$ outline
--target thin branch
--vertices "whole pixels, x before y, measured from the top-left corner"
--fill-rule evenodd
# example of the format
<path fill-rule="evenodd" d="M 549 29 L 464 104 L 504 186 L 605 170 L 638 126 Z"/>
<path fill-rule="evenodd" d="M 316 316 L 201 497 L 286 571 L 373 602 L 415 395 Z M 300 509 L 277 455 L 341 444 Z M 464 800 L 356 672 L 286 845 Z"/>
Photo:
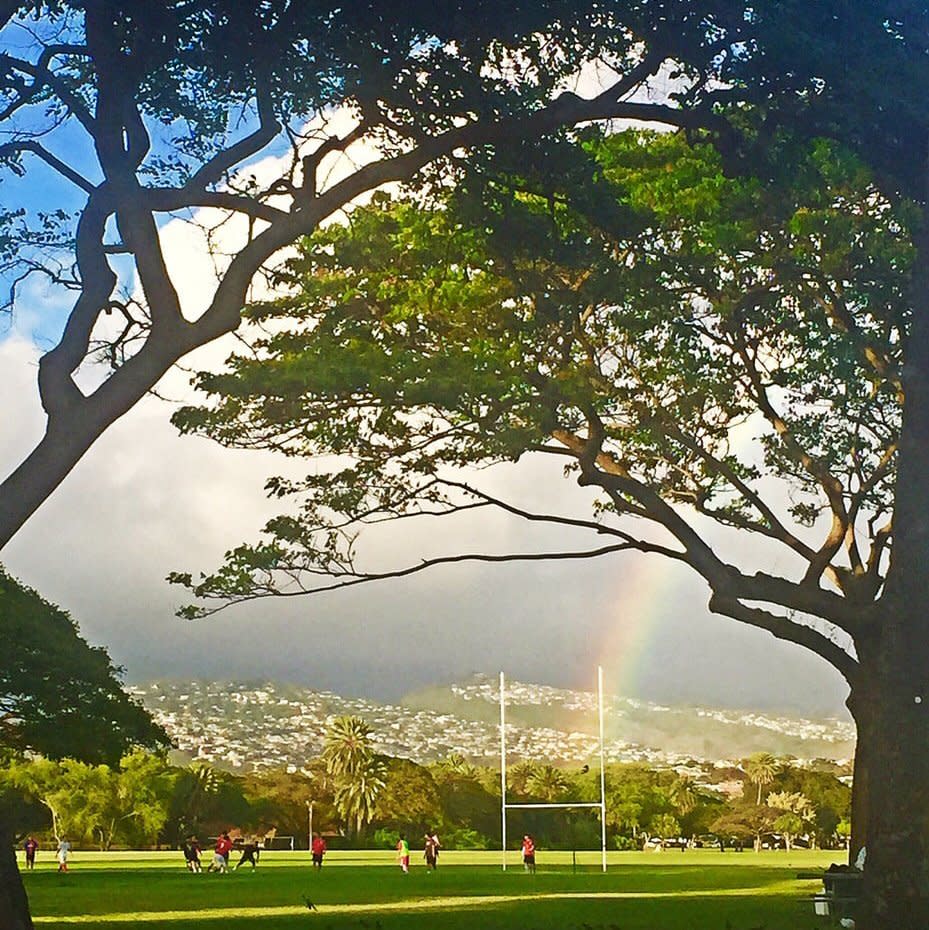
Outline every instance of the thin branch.
<path fill-rule="evenodd" d="M 89 194 L 94 190 L 95 185 L 51 153 L 38 142 L 31 140 L 0 145 L 0 157 L 19 152 L 30 152 L 38 157 L 65 178 Z"/>
<path fill-rule="evenodd" d="M 53 72 L 48 69 L 21 59 L 3 55 L 0 60 L 10 68 L 29 75 L 35 82 L 33 94 L 40 86 L 47 86 L 67 107 L 84 128 L 93 136 L 96 128 L 94 119 L 86 108 L 82 100 L 75 94 Z"/>
<path fill-rule="evenodd" d="M 391 571 L 375 573 L 346 573 L 348 579 L 317 587 L 292 591 L 271 590 L 250 595 L 239 596 L 215 608 L 203 608 L 198 610 L 198 616 L 205 617 L 218 613 L 235 604 L 272 597 L 300 597 L 395 578 L 407 577 L 438 566 L 467 562 L 500 563 L 534 561 L 557 561 L 587 559 L 633 549 L 641 549 L 635 544 L 619 543 L 590 550 L 569 552 L 492 554 L 480 553 L 461 554 L 424 560 L 416 565 Z"/>
<path fill-rule="evenodd" d="M 741 524 L 744 528 L 754 531 L 783 543 L 806 559 L 812 559 L 816 551 L 796 537 L 785 527 L 765 501 L 725 462 L 716 458 L 706 449 L 672 423 L 664 423 L 664 427 L 675 439 L 702 459 L 710 469 L 726 479 L 747 502 L 756 509 L 766 523 L 762 524 L 751 521 L 745 521 Z M 718 519 L 715 513 L 706 509 L 702 509 L 709 516 Z"/>

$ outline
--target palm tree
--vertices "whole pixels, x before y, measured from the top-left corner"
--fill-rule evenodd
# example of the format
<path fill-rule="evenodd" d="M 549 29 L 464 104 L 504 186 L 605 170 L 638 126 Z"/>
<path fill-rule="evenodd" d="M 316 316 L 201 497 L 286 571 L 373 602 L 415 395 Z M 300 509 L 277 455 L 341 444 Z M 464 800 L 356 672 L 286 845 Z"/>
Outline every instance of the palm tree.
<path fill-rule="evenodd" d="M 757 786 L 757 804 L 762 805 L 762 789 L 772 783 L 780 767 L 779 762 L 768 752 L 759 752 L 745 760 L 742 767 L 751 783 Z"/>
<path fill-rule="evenodd" d="M 348 824 L 354 823 L 355 832 L 359 834 L 372 818 L 377 798 L 385 786 L 386 766 L 383 760 L 377 757 L 370 757 L 356 770 L 341 777 L 335 796 L 336 808 Z"/>
<path fill-rule="evenodd" d="M 696 808 L 700 797 L 695 781 L 690 776 L 680 776 L 671 786 L 668 792 L 669 799 L 679 814 L 685 817 Z"/>
<path fill-rule="evenodd" d="M 327 773 L 336 778 L 349 776 L 362 769 L 370 762 L 373 756 L 373 749 L 371 743 L 371 728 L 361 717 L 345 715 L 334 718 L 330 723 L 326 733 L 322 757 L 325 761 Z"/>
<path fill-rule="evenodd" d="M 569 783 L 564 773 L 551 765 L 547 764 L 534 768 L 526 780 L 526 788 L 527 792 L 545 802 L 555 802 L 566 793 L 569 787 Z"/>
<path fill-rule="evenodd" d="M 447 771 L 458 775 L 471 776 L 475 774 L 475 768 L 464 756 L 455 751 L 449 753 L 443 761 L 438 764 Z"/>
<path fill-rule="evenodd" d="M 201 762 L 194 762 L 179 773 L 175 781 L 173 805 L 176 839 L 178 843 L 188 835 L 198 833 L 201 821 L 218 793 L 220 786 L 217 772 L 210 766 Z"/>

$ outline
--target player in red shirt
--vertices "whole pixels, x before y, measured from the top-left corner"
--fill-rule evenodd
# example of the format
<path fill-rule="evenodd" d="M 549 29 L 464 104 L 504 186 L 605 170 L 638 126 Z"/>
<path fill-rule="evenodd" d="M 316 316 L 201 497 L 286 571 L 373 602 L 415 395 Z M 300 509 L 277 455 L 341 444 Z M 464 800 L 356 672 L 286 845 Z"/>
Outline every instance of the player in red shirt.
<path fill-rule="evenodd" d="M 318 870 L 322 868 L 324 855 L 327 850 L 327 846 L 325 840 L 318 834 L 314 834 L 311 847 L 313 867 Z"/>
<path fill-rule="evenodd" d="M 523 839 L 522 844 L 522 852 L 525 871 L 534 873 L 536 871 L 535 854 L 535 848 L 534 841 L 531 835 L 526 834 Z"/>

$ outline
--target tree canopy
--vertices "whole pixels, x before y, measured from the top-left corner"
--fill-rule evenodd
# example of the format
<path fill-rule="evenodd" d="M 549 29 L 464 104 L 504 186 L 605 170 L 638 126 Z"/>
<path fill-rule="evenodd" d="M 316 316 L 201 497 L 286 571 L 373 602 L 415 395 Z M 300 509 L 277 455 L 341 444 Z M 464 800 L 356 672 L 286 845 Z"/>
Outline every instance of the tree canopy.
<path fill-rule="evenodd" d="M 899 462 L 912 342 L 911 275 L 920 220 L 918 204 L 885 195 L 868 166 L 835 141 L 782 142 L 777 182 L 728 175 L 718 149 L 669 134 L 590 134 L 577 144 L 523 145 L 511 163 L 477 166 L 431 210 L 419 200 L 381 196 L 301 244 L 276 281 L 284 295 L 248 308 L 254 327 L 249 352 L 231 356 L 227 371 L 200 374 L 197 384 L 215 398 L 210 406 L 180 410 L 174 422 L 233 446 L 277 449 L 292 455 L 330 454 L 335 472 L 315 466 L 305 480 L 270 478 L 269 493 L 296 503 L 267 525 L 261 542 L 237 546 L 213 575 L 173 575 L 207 603 L 187 609 L 190 617 L 242 599 L 327 589 L 416 572 L 445 561 L 601 557 L 629 549 L 664 556 L 696 570 L 710 588 L 710 609 L 811 649 L 847 679 L 860 734 L 871 724 L 877 655 L 868 640 L 883 617 L 900 512 Z M 385 570 L 366 567 L 360 530 L 371 523 L 487 508 L 590 534 L 591 544 L 545 552 L 456 552 Z M 553 456 L 598 497 L 590 514 L 533 513 L 486 493 L 461 467 L 518 459 L 529 452 Z M 749 535 L 779 557 L 758 570 L 737 540 Z"/>
<path fill-rule="evenodd" d="M 78 633 L 77 625 L 66 612 L 53 605 L 0 569 L 0 637 L 5 645 L 0 660 L 0 747 L 19 751 L 30 750 L 52 759 L 70 757 L 90 763 L 115 762 L 131 746 L 166 747 L 170 741 L 164 730 L 154 722 L 142 706 L 124 691 L 116 668 L 104 648 L 90 646 Z"/>
<path fill-rule="evenodd" d="M 37 275 L 51 287 L 46 300 L 56 309 L 46 335 L 57 342 L 41 359 L 38 386 L 48 423 L 41 443 L 0 486 L 0 545 L 4 545 L 107 427 L 129 410 L 181 357 L 237 328 L 247 293 L 282 249 L 361 196 L 392 182 L 431 183 L 453 171 L 473 153 L 583 122 L 624 116 L 689 123 L 690 117 L 667 100 L 637 101 L 633 95 L 659 74 L 674 45 L 690 47 L 689 61 L 712 60 L 718 43 L 707 23 L 685 4 L 637 3 L 621 7 L 596 0 L 563 0 L 451 3 L 220 2 L 206 4 L 187 0 L 129 5 L 109 0 L 6 3 L 0 11 L 0 37 L 9 48 L 0 59 L 0 170 L 5 192 L 0 224 L 0 264 L 13 304 Z M 158 233 L 171 217 L 197 224 L 215 261 L 216 284 L 204 307 L 185 307 L 184 267 L 175 267 Z M 570 90 L 597 62 L 604 66 L 586 98 Z M 109 365 L 79 385 L 74 372 L 100 359 Z M 703 88 L 710 74 L 691 66 L 693 88 Z"/>
<path fill-rule="evenodd" d="M 905 210 L 880 197 L 860 161 L 826 142 L 796 153 L 784 184 L 771 191 L 754 180 L 726 179 L 714 149 L 688 146 L 678 135 L 592 136 L 582 148 L 523 149 L 520 173 L 477 175 L 434 210 L 382 197 L 306 241 L 279 281 L 287 296 L 251 306 L 247 316 L 260 327 L 248 353 L 234 355 L 227 372 L 201 374 L 198 384 L 217 398 L 210 408 L 184 409 L 175 418 L 182 429 L 205 432 L 230 445 L 281 449 L 290 454 L 351 456 L 354 464 L 298 480 L 270 479 L 271 494 L 300 500 L 300 509 L 269 522 L 264 542 L 234 549 L 222 570 L 197 582 L 181 575 L 198 596 L 230 600 L 322 586 L 357 583 L 386 573 L 366 572 L 356 558 L 356 531 L 369 522 L 477 507 L 513 508 L 466 483 L 452 468 L 545 453 L 567 461 L 570 473 L 602 493 L 590 518 L 523 515 L 589 531 L 600 544 L 573 554 L 606 554 L 626 549 L 662 554 L 695 568 L 713 590 L 713 608 L 811 648 L 853 679 L 856 659 L 833 639 L 793 615 L 809 613 L 851 636 L 862 607 L 878 597 L 884 572 L 901 405 L 900 370 L 907 323 L 903 295 L 912 254 Z M 750 574 L 719 555 L 708 522 L 782 546 L 800 583 L 788 574 Z"/>

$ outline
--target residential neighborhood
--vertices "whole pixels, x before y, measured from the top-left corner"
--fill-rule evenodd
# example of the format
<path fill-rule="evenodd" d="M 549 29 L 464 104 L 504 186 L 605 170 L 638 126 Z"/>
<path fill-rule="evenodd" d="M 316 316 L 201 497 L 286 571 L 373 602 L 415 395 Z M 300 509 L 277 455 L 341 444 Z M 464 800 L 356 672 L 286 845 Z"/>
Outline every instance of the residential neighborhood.
<path fill-rule="evenodd" d="M 130 689 L 174 739 L 181 754 L 231 769 L 249 771 L 278 768 L 296 771 L 321 752 L 328 722 L 340 714 L 362 717 L 371 727 L 376 751 L 426 764 L 455 752 L 478 764 L 494 764 L 500 754 L 498 682 L 477 674 L 469 682 L 454 684 L 392 704 L 361 698 L 350 698 L 289 684 L 197 681 L 158 681 Z M 754 745 L 775 745 L 802 760 L 825 757 L 841 762 L 849 757 L 854 738 L 853 725 L 840 720 L 816 721 L 751 712 L 671 706 L 612 696 L 605 698 L 606 735 L 603 752 L 608 762 L 639 762 L 682 769 L 691 761 L 724 763 L 745 754 Z M 598 755 L 597 694 L 517 681 L 506 683 L 508 761 L 543 760 L 562 765 L 585 764 Z M 681 733 L 698 724 L 701 732 L 711 723 L 730 734 L 732 754 L 714 754 L 684 751 Z M 439 710 L 414 705 L 431 701 Z M 537 725 L 548 715 L 551 725 Z"/>

